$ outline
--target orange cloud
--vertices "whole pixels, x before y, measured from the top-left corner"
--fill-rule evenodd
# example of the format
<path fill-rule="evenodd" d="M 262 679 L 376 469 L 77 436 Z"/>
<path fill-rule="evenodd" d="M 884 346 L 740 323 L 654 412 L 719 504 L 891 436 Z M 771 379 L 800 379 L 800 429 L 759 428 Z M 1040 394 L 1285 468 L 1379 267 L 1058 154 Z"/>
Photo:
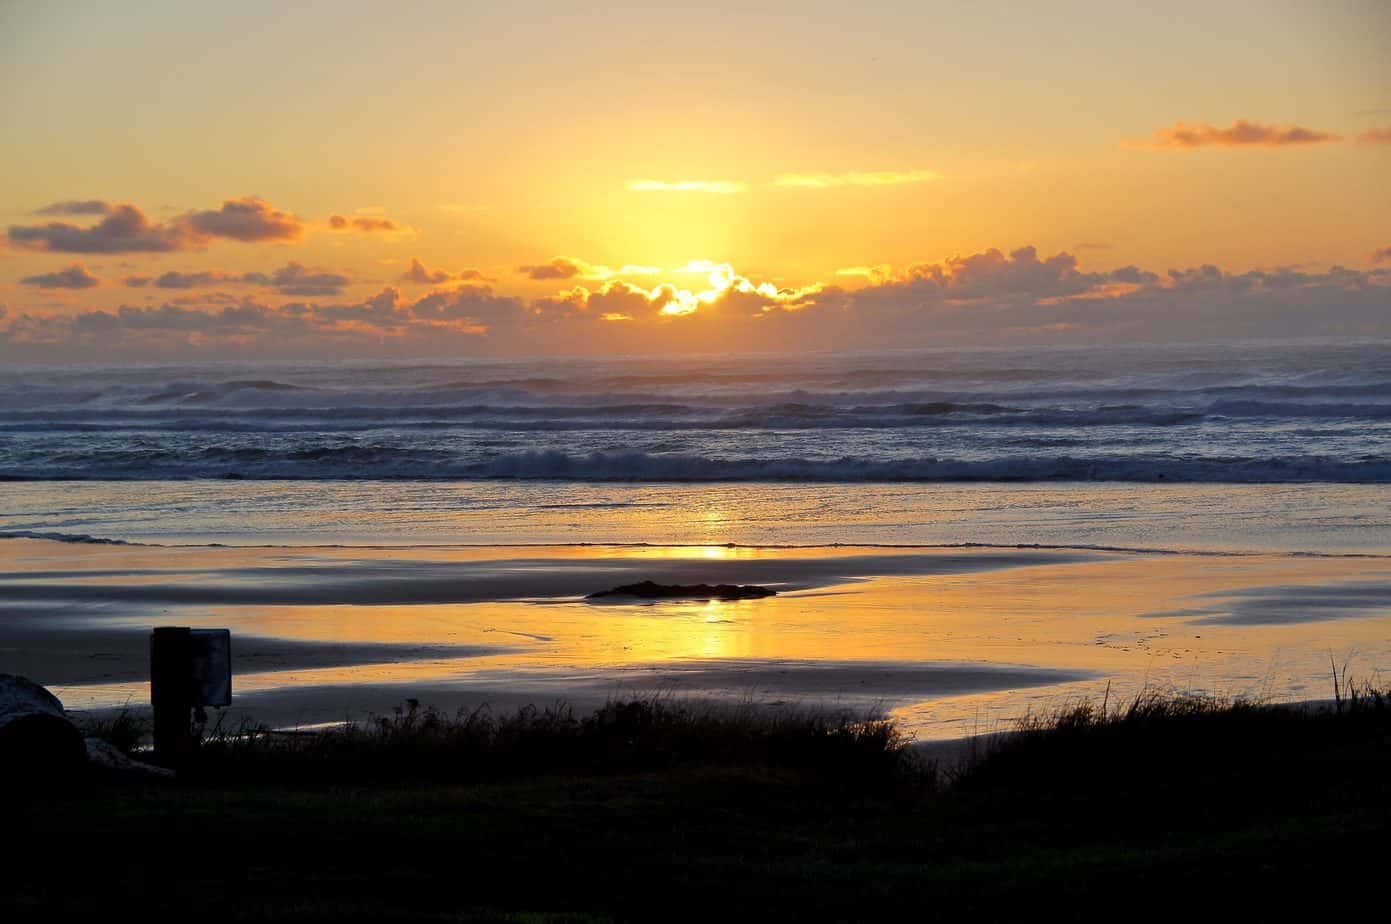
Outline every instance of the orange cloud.
<path fill-rule="evenodd" d="M 1367 130 L 1359 134 L 1356 139 L 1359 144 L 1386 144 L 1391 143 L 1391 125 L 1384 128 Z"/>
<path fill-rule="evenodd" d="M 882 283 L 892 277 L 892 267 L 888 264 L 878 264 L 870 266 L 857 266 L 842 268 L 835 271 L 835 276 L 862 278 L 874 283 Z"/>
<path fill-rule="evenodd" d="M 914 170 L 910 171 L 890 171 L 852 172 L 840 174 L 815 173 L 811 174 L 786 174 L 778 176 L 774 181 L 774 186 L 810 188 L 819 189 L 846 186 L 877 186 L 914 184 L 942 180 L 941 174 L 928 170 Z"/>
<path fill-rule="evenodd" d="M 578 258 L 559 256 L 544 264 L 519 266 L 517 271 L 531 279 L 539 281 L 552 280 L 564 280 L 578 278 L 594 280 L 606 280 L 622 277 L 658 275 L 662 272 L 661 268 L 629 264 L 616 269 L 607 266 L 591 264 Z"/>
<path fill-rule="evenodd" d="M 698 192 L 722 194 L 743 193 L 747 188 L 744 183 L 733 181 L 683 180 L 677 181 L 668 181 L 641 179 L 629 182 L 627 187 L 630 191 L 641 192 Z"/>
<path fill-rule="evenodd" d="M 1203 147 L 1287 147 L 1339 142 L 1343 139 L 1339 135 L 1293 125 L 1283 126 L 1264 125 L 1239 119 L 1229 127 L 1221 128 L 1203 122 L 1193 123 L 1177 122 L 1174 126 L 1158 130 L 1149 146 L 1164 148 L 1195 149 Z"/>
<path fill-rule="evenodd" d="M 699 266 L 708 281 L 704 288 L 684 288 L 665 283 L 648 290 L 624 281 L 610 280 L 595 292 L 580 286 L 536 303 L 539 313 L 552 317 L 575 312 L 591 312 L 599 315 L 623 315 L 627 318 L 681 317 L 694 314 L 704 308 L 737 305 L 746 313 L 752 314 L 780 309 L 794 310 L 803 306 L 810 297 L 821 291 L 820 284 L 799 289 L 781 288 L 771 283 L 756 283 L 736 273 L 731 265 L 695 260 L 686 270 Z"/>

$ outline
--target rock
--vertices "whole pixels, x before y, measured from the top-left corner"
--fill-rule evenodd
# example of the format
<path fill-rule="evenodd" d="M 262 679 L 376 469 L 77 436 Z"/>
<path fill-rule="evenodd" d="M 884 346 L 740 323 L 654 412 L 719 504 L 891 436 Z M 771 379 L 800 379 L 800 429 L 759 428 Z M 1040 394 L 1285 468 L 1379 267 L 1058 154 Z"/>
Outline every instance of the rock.
<path fill-rule="evenodd" d="M 726 601 L 761 598 L 776 595 L 776 590 L 756 585 L 705 584 L 689 585 L 662 585 L 649 580 L 590 594 L 586 599 L 592 600 L 619 597 L 629 597 L 641 599 L 672 599 L 702 601 L 715 600 Z"/>
<path fill-rule="evenodd" d="M 80 732 L 64 713 L 62 703 L 45 688 L 24 677 L 0 673 L 0 776 L 46 779 L 78 772 L 86 766 L 87 755 Z"/>

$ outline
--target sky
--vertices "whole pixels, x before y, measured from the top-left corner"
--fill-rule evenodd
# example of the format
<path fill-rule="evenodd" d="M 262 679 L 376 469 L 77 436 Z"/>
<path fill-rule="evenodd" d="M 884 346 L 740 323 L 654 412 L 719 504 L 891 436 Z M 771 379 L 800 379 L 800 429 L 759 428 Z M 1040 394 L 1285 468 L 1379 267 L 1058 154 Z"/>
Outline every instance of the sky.
<path fill-rule="evenodd" d="M 463 2 L 186 4 L 0 0 L 0 359 L 13 362 L 182 361 L 193 358 L 333 358 L 1038 345 L 1306 337 L 1391 337 L 1391 9 L 1383 0 L 1135 3 L 826 2 L 704 4 Z"/>

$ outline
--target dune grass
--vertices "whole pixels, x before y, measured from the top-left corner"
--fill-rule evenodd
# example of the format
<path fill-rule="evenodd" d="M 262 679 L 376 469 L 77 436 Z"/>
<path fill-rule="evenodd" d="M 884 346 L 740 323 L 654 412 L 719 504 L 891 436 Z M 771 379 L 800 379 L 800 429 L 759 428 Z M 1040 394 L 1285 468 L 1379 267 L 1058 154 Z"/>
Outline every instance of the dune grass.
<path fill-rule="evenodd" d="M 560 706 L 504 716 L 443 716 L 416 703 L 369 723 L 315 735 L 228 734 L 209 742 L 200 765 L 174 784 L 104 784 L 27 796 L 6 811 L 7 827 L 25 847 L 7 867 L 12 885 L 0 897 L 15 919 L 92 915 L 117 906 L 214 920 L 879 920 L 948 915 L 991 920 L 1027 917 L 1290 916 L 1302 910 L 1325 911 L 1331 889 L 1346 908 L 1378 899 L 1391 823 L 1391 697 L 1361 686 L 1324 711 L 1148 693 L 1119 705 L 1082 703 L 1025 720 L 977 761 L 948 779 L 913 766 L 912 749 L 891 723 L 718 709 L 664 700 L 614 703 L 587 717 Z M 59 856 L 82 856 L 81 889 Z"/>
<path fill-rule="evenodd" d="M 454 783 L 562 774 L 607 774 L 689 767 L 764 766 L 887 785 L 906 778 L 914 772 L 906 737 L 891 720 L 873 716 L 859 718 L 808 710 L 761 711 L 750 705 L 697 704 L 658 696 L 611 702 L 584 717 L 563 702 L 499 715 L 486 708 L 449 715 L 409 699 L 388 715 L 312 733 L 284 733 L 254 726 L 215 734 L 204 743 L 198 760 L 185 770 L 191 778 L 277 781 Z"/>

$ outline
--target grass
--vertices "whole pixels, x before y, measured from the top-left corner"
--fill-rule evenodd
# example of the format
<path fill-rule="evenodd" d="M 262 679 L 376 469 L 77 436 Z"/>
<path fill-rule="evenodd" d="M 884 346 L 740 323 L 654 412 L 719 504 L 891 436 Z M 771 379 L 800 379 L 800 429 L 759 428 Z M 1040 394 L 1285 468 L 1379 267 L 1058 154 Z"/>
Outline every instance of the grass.
<path fill-rule="evenodd" d="M 473 782 L 545 775 L 592 775 L 693 767 L 753 766 L 796 770 L 828 779 L 888 785 L 909 777 L 914 769 L 906 740 L 892 721 L 873 717 L 858 719 L 809 711 L 762 712 L 752 707 L 702 706 L 659 697 L 610 702 L 589 716 L 580 717 L 565 703 L 498 716 L 486 708 L 448 715 L 409 699 L 392 714 L 312 734 L 284 734 L 253 726 L 214 735 L 203 747 L 198 761 L 185 769 L 185 776 L 202 781 L 231 779 L 306 783 Z"/>
<path fill-rule="evenodd" d="M 1304 905 L 1326 914 L 1330 900 L 1346 910 L 1378 897 L 1391 821 L 1391 698 L 1363 687 L 1344 696 L 1341 709 L 1322 712 L 1148 694 L 1120 706 L 1085 704 L 1027 720 L 983 759 L 948 781 L 911 764 L 911 751 L 892 725 L 702 709 L 668 701 L 612 704 L 593 716 L 577 717 L 562 707 L 496 718 L 481 714 L 443 717 L 416 704 L 369 726 L 310 737 L 226 736 L 207 750 L 202 766 L 175 785 L 106 785 L 34 795 L 5 810 L 7 832 L 26 848 L 7 864 L 9 882 L 0 899 L 12 919 L 99 913 L 115 908 L 243 920 L 863 920 L 960 914 L 987 920 L 1061 912 L 1070 917 L 1297 913 Z"/>
<path fill-rule="evenodd" d="M 134 752 L 140 745 L 150 737 L 152 729 L 148 718 L 134 711 L 127 705 L 112 713 L 95 716 L 82 716 L 77 723 L 78 727 L 83 736 L 103 739 L 127 754 Z"/>

